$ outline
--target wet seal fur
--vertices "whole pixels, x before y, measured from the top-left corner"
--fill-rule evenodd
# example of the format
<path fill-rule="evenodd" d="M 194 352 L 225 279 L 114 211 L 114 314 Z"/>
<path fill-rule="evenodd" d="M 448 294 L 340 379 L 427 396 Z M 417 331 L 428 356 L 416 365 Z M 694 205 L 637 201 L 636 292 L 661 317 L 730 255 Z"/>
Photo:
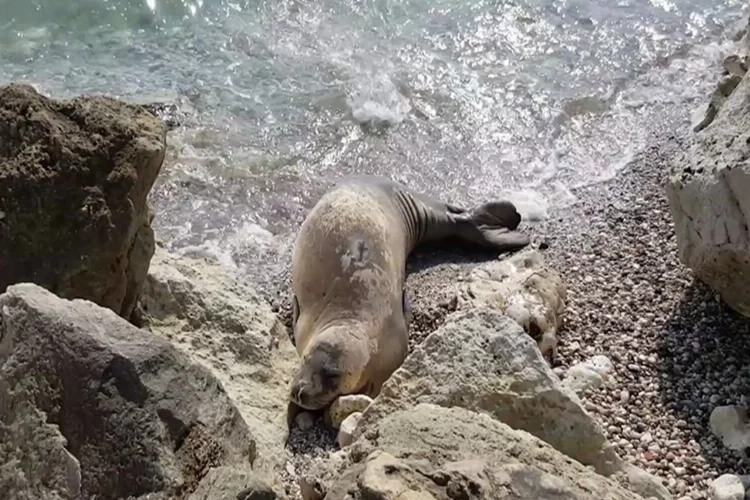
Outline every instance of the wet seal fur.
<path fill-rule="evenodd" d="M 363 176 L 346 178 L 322 197 L 310 212 L 300 228 L 292 255 L 293 325 L 295 343 L 301 362 L 290 384 L 290 403 L 307 410 L 322 410 L 341 395 L 360 393 L 374 398 L 387 378 L 403 363 L 408 351 L 409 304 L 404 289 L 407 256 L 417 245 L 426 242 L 454 238 L 500 251 L 515 251 L 529 244 L 529 237 L 516 230 L 522 219 L 512 203 L 506 200 L 492 201 L 469 210 L 423 196 L 385 178 Z"/>

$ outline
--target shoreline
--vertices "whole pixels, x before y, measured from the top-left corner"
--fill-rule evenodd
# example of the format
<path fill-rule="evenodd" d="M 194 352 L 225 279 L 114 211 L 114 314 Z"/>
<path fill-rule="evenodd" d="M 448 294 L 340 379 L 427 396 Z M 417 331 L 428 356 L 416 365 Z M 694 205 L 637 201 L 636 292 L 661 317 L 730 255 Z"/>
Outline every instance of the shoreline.
<path fill-rule="evenodd" d="M 679 262 L 673 224 L 665 189 L 671 158 L 689 141 L 689 122 L 672 119 L 651 143 L 611 179 L 574 189 L 578 201 L 570 207 L 552 210 L 546 219 L 525 226 L 533 241 L 528 248 L 540 248 L 548 264 L 560 274 L 568 291 L 566 314 L 559 336 L 558 359 L 553 369 L 561 378 L 570 366 L 602 353 L 614 364 L 613 383 L 583 394 L 584 406 L 595 415 L 620 456 L 660 478 L 676 500 L 708 499 L 711 481 L 724 473 L 750 474 L 750 467 L 713 435 L 708 423 L 711 410 L 717 406 L 740 404 L 743 394 L 750 399 L 750 385 L 741 385 L 740 379 L 750 380 L 750 366 L 743 366 L 740 360 L 750 358 L 750 322 L 723 304 L 716 293 L 693 277 L 693 272 Z M 443 323 L 456 306 L 451 303 L 457 287 L 476 265 L 497 257 L 481 251 L 466 252 L 443 244 L 416 250 L 407 261 L 406 283 L 411 303 L 410 351 Z M 289 444 L 295 470 L 304 469 L 312 458 L 336 449 L 335 436 L 317 424 L 305 433 L 293 428 Z M 290 327 L 289 300 L 281 293 L 269 300 L 285 326 Z"/>

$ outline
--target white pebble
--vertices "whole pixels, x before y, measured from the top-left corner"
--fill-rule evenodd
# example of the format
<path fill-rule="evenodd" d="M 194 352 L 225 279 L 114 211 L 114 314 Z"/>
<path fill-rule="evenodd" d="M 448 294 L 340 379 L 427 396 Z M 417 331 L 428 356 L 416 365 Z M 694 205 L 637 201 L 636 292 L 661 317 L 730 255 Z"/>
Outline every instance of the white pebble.
<path fill-rule="evenodd" d="M 337 439 L 340 449 L 349 446 L 352 442 L 354 433 L 362 415 L 362 412 L 356 412 L 351 414 L 341 423 Z"/>
<path fill-rule="evenodd" d="M 328 417 L 333 428 L 338 429 L 343 421 L 352 414 L 358 412 L 363 412 L 373 400 L 369 397 L 361 394 L 354 394 L 352 395 L 345 395 L 338 398 L 332 403 L 328 410 Z"/>
<path fill-rule="evenodd" d="M 625 404 L 626 403 L 630 400 L 630 393 L 626 390 L 622 390 L 620 394 L 620 399 L 621 403 Z"/>
<path fill-rule="evenodd" d="M 745 487 L 740 477 L 732 474 L 724 474 L 713 481 L 710 487 L 710 492 L 712 500 L 743 500 L 745 497 Z"/>

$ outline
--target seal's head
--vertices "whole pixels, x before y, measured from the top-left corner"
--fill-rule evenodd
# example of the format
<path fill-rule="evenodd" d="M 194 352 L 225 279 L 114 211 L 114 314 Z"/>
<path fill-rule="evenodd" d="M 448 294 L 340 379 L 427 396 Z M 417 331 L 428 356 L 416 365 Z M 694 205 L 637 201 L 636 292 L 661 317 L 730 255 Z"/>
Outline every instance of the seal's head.
<path fill-rule="evenodd" d="M 306 348 L 299 367 L 290 384 L 290 399 L 294 404 L 307 410 L 318 410 L 327 406 L 341 395 L 355 393 L 363 388 L 367 382 L 366 378 L 367 368 L 370 358 L 367 342 L 367 338 L 350 325 L 335 325 L 327 328 L 316 335 L 314 339 Z"/>

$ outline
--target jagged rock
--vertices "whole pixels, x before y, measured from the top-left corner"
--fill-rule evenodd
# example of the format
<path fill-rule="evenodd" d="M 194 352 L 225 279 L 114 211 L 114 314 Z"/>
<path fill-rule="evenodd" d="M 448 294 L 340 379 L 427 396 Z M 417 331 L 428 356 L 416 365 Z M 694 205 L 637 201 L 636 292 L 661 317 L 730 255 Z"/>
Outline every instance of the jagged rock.
<path fill-rule="evenodd" d="M 747 62 L 747 57 L 741 57 L 737 54 L 728 56 L 723 62 L 722 65 L 725 70 L 729 74 L 736 75 L 742 77 L 746 73 L 748 69 Z"/>
<path fill-rule="evenodd" d="M 557 350 L 557 332 L 562 323 L 566 305 L 567 295 L 566 287 L 558 273 L 546 265 L 542 254 L 535 250 L 526 250 L 506 258 L 476 267 L 471 273 L 466 283 L 459 292 L 458 309 L 465 310 L 481 306 L 486 306 L 502 312 L 517 322 L 537 343 L 543 355 L 554 361 Z"/>
<path fill-rule="evenodd" d="M 609 381 L 610 373 L 613 371 L 614 367 L 610 359 L 603 355 L 596 355 L 590 359 L 576 364 L 570 367 L 567 372 L 562 384 L 580 396 L 587 390 L 597 388 Z"/>
<path fill-rule="evenodd" d="M 183 257 L 171 254 L 157 247 L 143 291 L 141 302 L 145 326 L 209 369 L 219 380 L 249 426 L 257 443 L 257 459 L 254 470 L 267 472 L 269 476 L 282 469 L 287 458 L 284 446 L 288 436 L 287 413 L 288 384 L 297 362 L 297 355 L 285 328 L 270 307 L 248 283 L 221 265 L 206 259 Z"/>
<path fill-rule="evenodd" d="M 373 402 L 371 397 L 361 394 L 352 394 L 338 397 L 330 406 L 326 413 L 326 420 L 334 429 L 338 429 L 344 420 L 354 413 L 361 413 Z"/>
<path fill-rule="evenodd" d="M 727 448 L 737 451 L 743 451 L 750 446 L 750 420 L 748 417 L 747 409 L 737 406 L 721 406 L 716 408 L 711 412 L 709 423 L 712 433 L 720 439 Z"/>
<path fill-rule="evenodd" d="M 750 197 L 746 195 L 750 190 L 750 164 L 746 161 L 750 151 L 750 102 L 747 98 L 750 93 L 750 76 L 746 75 L 732 95 L 728 98 L 711 126 L 695 136 L 692 144 L 674 163 L 667 186 L 667 193 L 674 224 L 681 263 L 691 268 L 699 279 L 717 291 L 728 305 L 745 316 L 750 316 L 750 242 Z"/>
<path fill-rule="evenodd" d="M 712 500 L 744 500 L 745 498 L 746 486 L 740 477 L 732 474 L 723 474 L 712 482 L 710 490 Z"/>
<path fill-rule="evenodd" d="M 717 86 L 708 103 L 700 111 L 699 115 L 704 117 L 693 122 L 693 132 L 700 132 L 712 124 L 728 97 L 732 94 L 740 82 L 742 77 L 735 74 L 729 74 L 721 79 Z"/>
<path fill-rule="evenodd" d="M 353 440 L 353 434 L 357 427 L 362 414 L 361 412 L 355 412 L 345 418 L 340 425 L 337 437 L 337 441 L 340 447 L 343 448 L 350 445 Z"/>
<path fill-rule="evenodd" d="M 410 355 L 383 386 L 380 393 L 363 413 L 354 435 L 355 440 L 387 415 L 423 403 L 451 407 L 455 406 L 486 413 L 515 429 L 524 430 L 548 443 L 561 452 L 606 475 L 615 475 L 633 488 L 650 491 L 660 498 L 671 498 L 665 489 L 649 474 L 626 465 L 608 444 L 601 426 L 584 408 L 576 394 L 564 387 L 545 361 L 535 343 L 516 322 L 499 312 L 485 307 L 452 313 L 440 328 L 428 336 Z"/>
<path fill-rule="evenodd" d="M 345 452 L 340 452 L 329 459 L 319 459 L 312 467 L 305 482 L 316 486 L 326 499 L 367 498 L 372 500 L 419 499 L 466 499 L 547 498 L 584 499 L 597 498 L 637 500 L 643 498 L 626 490 L 610 479 L 597 474 L 526 432 L 513 429 L 489 416 L 459 408 L 448 408 L 425 403 L 390 414 L 379 421 Z M 320 498 L 319 493 L 306 498 Z"/>
<path fill-rule="evenodd" d="M 270 484 L 254 473 L 246 469 L 241 470 L 234 467 L 221 466 L 210 470 L 193 493 L 186 500 L 276 500 L 278 496 Z"/>
<path fill-rule="evenodd" d="M 143 107 L 100 96 L 79 97 L 69 101 L 52 100 L 39 94 L 30 86 L 12 84 L 0 88 L 0 161 L 3 165 L 0 184 L 0 293 L 13 283 L 34 282 L 61 297 L 88 299 L 129 319 L 146 274 L 155 243 L 151 227 L 152 213 L 146 198 L 161 167 L 166 148 L 166 125 Z"/>
<path fill-rule="evenodd" d="M 499 312 L 485 307 L 451 314 L 442 326 L 423 341 L 383 386 L 380 394 L 364 412 L 360 427 L 366 427 L 386 414 L 424 402 L 446 406 L 459 406 L 470 410 L 485 411 L 514 428 L 525 430 L 586 465 L 596 463 L 606 440 L 602 428 L 584 408 L 576 395 L 564 388 L 542 357 L 534 342 L 515 321 Z"/>
<path fill-rule="evenodd" d="M 32 499 L 124 498 L 152 493 L 161 498 L 191 493 L 211 467 L 223 465 L 250 467 L 255 459 L 255 442 L 245 422 L 215 377 L 172 347 L 167 341 L 137 328 L 111 311 L 86 300 L 64 300 L 33 283 L 10 286 L 0 298 L 0 408 L 0 490 L 3 498 Z"/>

